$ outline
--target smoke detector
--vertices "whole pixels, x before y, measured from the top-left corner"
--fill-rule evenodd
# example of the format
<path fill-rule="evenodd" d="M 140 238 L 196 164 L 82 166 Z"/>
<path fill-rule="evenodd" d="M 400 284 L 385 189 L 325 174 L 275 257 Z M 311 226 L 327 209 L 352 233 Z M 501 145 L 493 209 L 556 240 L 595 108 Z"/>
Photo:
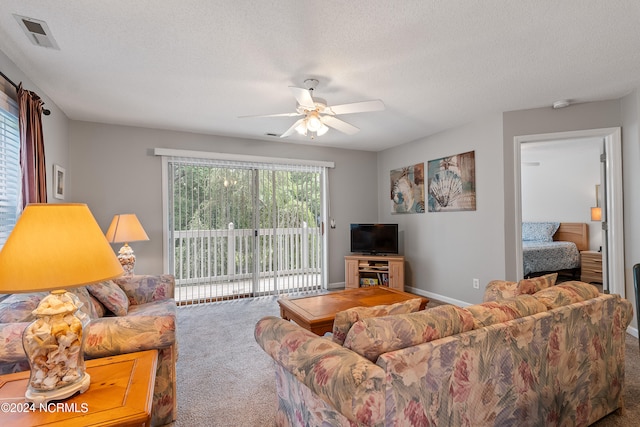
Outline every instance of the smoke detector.
<path fill-rule="evenodd" d="M 552 106 L 553 106 L 554 109 L 559 109 L 567 107 L 571 104 L 570 103 L 568 100 L 558 100 L 560 101 L 555 101 Z"/>
<path fill-rule="evenodd" d="M 53 37 L 51 32 L 46 22 L 44 21 L 14 14 L 14 16 L 20 26 L 27 36 L 27 37 L 33 44 L 37 46 L 59 50 L 59 46 Z"/>

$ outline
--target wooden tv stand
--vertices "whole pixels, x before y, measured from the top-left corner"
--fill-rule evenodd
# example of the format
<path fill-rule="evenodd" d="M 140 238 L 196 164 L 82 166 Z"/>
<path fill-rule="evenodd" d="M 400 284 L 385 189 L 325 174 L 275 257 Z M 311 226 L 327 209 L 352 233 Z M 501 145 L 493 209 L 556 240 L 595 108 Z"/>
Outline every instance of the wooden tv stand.
<path fill-rule="evenodd" d="M 378 256 L 380 255 L 349 255 L 345 257 L 345 289 L 379 285 L 386 286 L 397 290 L 404 291 L 404 256 L 394 255 Z"/>

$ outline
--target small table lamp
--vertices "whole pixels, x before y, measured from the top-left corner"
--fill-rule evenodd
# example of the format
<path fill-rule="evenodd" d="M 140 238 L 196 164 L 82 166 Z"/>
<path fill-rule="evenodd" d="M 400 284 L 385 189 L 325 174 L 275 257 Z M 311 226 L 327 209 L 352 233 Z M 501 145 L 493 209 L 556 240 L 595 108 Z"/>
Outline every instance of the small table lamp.
<path fill-rule="evenodd" d="M 23 334 L 23 346 L 31 368 L 29 383 L 26 393 L 27 400 L 40 404 L 65 398 L 88 389 L 90 380 L 89 376 L 85 371 L 83 346 L 89 317 L 79 309 L 83 305 L 75 295 L 64 290 L 114 278 L 122 275 L 123 269 L 86 204 L 30 204 L 25 208 L 0 253 L 0 293 L 26 293 L 44 291 L 51 291 L 33 312 L 37 319 L 27 327 Z"/>
<path fill-rule="evenodd" d="M 111 243 L 124 243 L 124 246 L 120 247 L 118 258 L 124 269 L 126 275 L 132 275 L 135 266 L 136 258 L 132 249 L 127 242 L 140 241 L 148 241 L 149 238 L 135 214 L 116 214 L 106 233 L 107 240 Z"/>

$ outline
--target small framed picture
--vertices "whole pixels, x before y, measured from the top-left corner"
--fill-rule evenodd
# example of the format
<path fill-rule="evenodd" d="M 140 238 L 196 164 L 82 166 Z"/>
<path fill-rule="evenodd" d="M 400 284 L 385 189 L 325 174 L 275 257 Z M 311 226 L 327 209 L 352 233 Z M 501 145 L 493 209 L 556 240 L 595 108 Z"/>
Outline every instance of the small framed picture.
<path fill-rule="evenodd" d="M 65 199 L 65 180 L 66 170 L 59 165 L 53 164 L 54 184 L 54 197 L 58 199 Z"/>

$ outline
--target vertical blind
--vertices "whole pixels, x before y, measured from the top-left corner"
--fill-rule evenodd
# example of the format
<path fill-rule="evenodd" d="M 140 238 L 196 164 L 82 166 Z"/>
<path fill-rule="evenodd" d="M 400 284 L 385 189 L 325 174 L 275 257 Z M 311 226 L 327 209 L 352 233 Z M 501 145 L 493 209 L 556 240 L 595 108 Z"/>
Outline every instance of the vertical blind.
<path fill-rule="evenodd" d="M 322 232 L 324 167 L 315 165 L 298 165 L 177 157 L 167 157 L 167 171 L 169 270 L 176 278 L 176 299 L 193 303 L 234 298 L 316 290 L 323 285 L 323 241 Z"/>
<path fill-rule="evenodd" d="M 0 90 L 0 249 L 2 248 L 17 220 L 20 210 L 21 184 L 20 161 L 20 150 L 17 103 Z"/>

